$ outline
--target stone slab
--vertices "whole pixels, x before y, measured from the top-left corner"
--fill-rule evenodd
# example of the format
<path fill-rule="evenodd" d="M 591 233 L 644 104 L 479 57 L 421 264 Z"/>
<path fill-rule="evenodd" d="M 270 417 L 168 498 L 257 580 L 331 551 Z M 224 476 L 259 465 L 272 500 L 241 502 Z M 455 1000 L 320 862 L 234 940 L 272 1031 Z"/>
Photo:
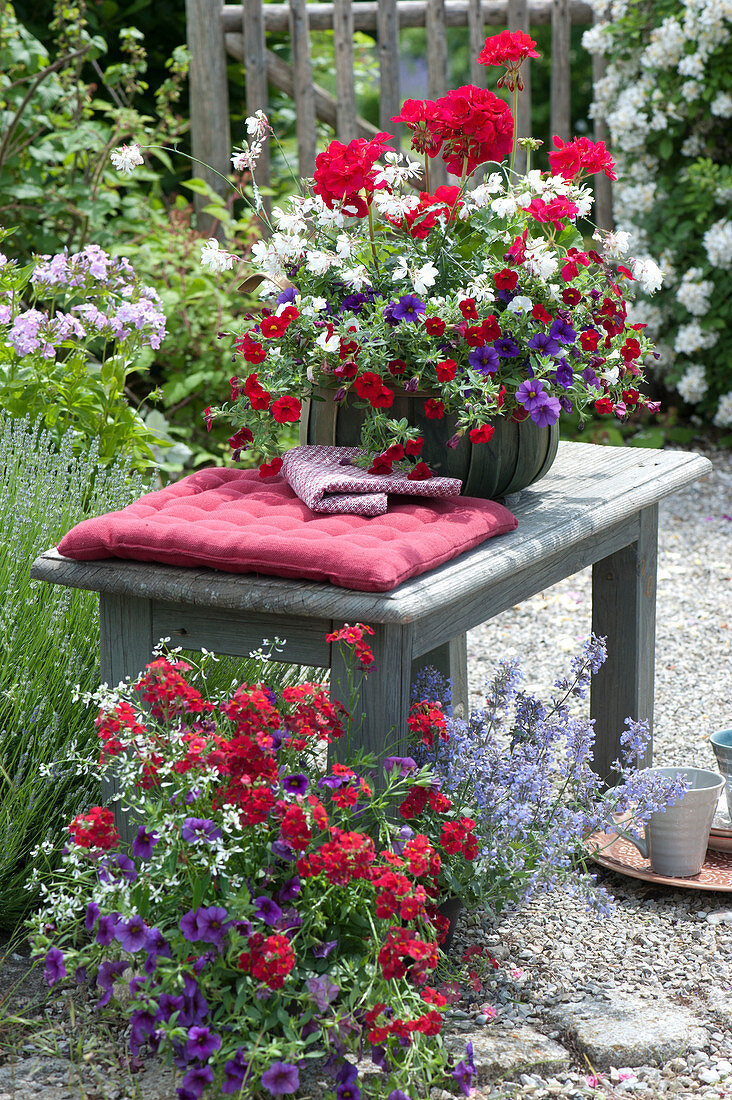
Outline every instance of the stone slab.
<path fill-rule="evenodd" d="M 694 1013 L 655 992 L 652 1000 L 608 989 L 607 996 L 560 1004 L 549 1014 L 555 1026 L 569 1035 L 581 1054 L 586 1055 L 595 1070 L 603 1071 L 613 1066 L 661 1065 L 691 1048 L 703 1048 L 707 1042 L 707 1033 Z"/>
<path fill-rule="evenodd" d="M 459 1036 L 445 1036 L 445 1048 L 459 1058 L 464 1057 L 466 1042 L 471 1041 L 473 1045 L 473 1053 L 479 1082 L 486 1080 L 535 1072 L 556 1073 L 568 1067 L 572 1061 L 570 1053 L 560 1045 L 529 1026 L 504 1027 L 491 1025 L 463 1033 Z"/>

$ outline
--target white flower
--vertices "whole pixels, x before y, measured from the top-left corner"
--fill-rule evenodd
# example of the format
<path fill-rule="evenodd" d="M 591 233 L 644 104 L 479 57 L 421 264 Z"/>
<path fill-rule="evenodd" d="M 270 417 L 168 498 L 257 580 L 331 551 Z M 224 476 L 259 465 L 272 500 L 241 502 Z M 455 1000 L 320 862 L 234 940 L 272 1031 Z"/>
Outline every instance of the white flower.
<path fill-rule="evenodd" d="M 705 146 L 703 136 L 697 133 L 691 133 L 682 143 L 680 149 L 682 155 L 686 157 L 696 157 L 703 153 Z"/>
<path fill-rule="evenodd" d="M 280 231 L 286 233 L 297 233 L 303 236 L 307 231 L 307 224 L 303 216 L 301 211 L 295 208 L 289 211 L 284 211 L 279 207 L 275 207 L 272 211 L 272 220 L 277 226 Z"/>
<path fill-rule="evenodd" d="M 218 272 L 231 269 L 238 261 L 238 257 L 234 254 L 228 252 L 220 247 L 219 243 L 215 238 L 211 238 L 207 243 L 202 246 L 201 259 L 201 265 L 214 272 Z"/>
<path fill-rule="evenodd" d="M 327 306 L 327 300 L 323 297 L 314 297 L 301 303 L 301 313 L 305 316 L 314 316 L 321 313 Z"/>
<path fill-rule="evenodd" d="M 262 109 L 256 111 L 254 115 L 246 118 L 245 122 L 247 134 L 252 138 L 260 141 L 265 137 L 269 124 L 268 118 Z"/>
<path fill-rule="evenodd" d="M 709 301 L 714 289 L 714 284 L 708 280 L 694 281 L 694 276 L 701 273 L 700 269 L 691 269 L 684 274 L 681 285 L 676 294 L 677 301 L 694 316 L 704 316 L 709 310 Z"/>
<path fill-rule="evenodd" d="M 517 295 L 506 305 L 506 312 L 515 313 L 519 314 L 528 312 L 532 309 L 533 303 L 531 299 L 524 295 Z"/>
<path fill-rule="evenodd" d="M 316 338 L 315 343 L 326 352 L 330 352 L 338 350 L 340 346 L 340 337 L 336 332 L 329 336 L 326 330 Z"/>
<path fill-rule="evenodd" d="M 619 366 L 617 365 L 601 372 L 599 376 L 613 386 L 617 383 L 619 376 Z"/>
<path fill-rule="evenodd" d="M 702 329 L 698 322 L 694 321 L 679 327 L 674 344 L 674 349 L 678 354 L 692 355 L 700 350 L 707 349 L 715 345 L 718 339 L 718 334 L 712 330 Z"/>
<path fill-rule="evenodd" d="M 499 217 L 512 217 L 517 213 L 518 205 L 513 195 L 508 195 L 494 199 L 491 203 L 491 210 Z"/>
<path fill-rule="evenodd" d="M 335 250 L 340 259 L 344 261 L 350 259 L 354 251 L 356 244 L 352 238 L 346 232 L 342 232 L 337 235 L 335 246 Z"/>
<path fill-rule="evenodd" d="M 439 273 L 437 268 L 430 260 L 414 272 L 412 278 L 413 287 L 417 295 L 424 295 L 429 287 L 433 286 Z"/>
<path fill-rule="evenodd" d="M 466 289 L 467 296 L 473 298 L 477 302 L 484 303 L 493 302 L 495 299 L 494 287 L 489 283 L 487 274 L 480 274 L 468 286 Z"/>
<path fill-rule="evenodd" d="M 638 257 L 636 258 L 631 258 L 631 264 L 634 277 L 638 280 L 644 292 L 648 294 L 652 294 L 661 287 L 663 280 L 663 273 L 661 269 L 651 257 Z"/>
<path fill-rule="evenodd" d="M 720 397 L 717 410 L 713 422 L 716 426 L 724 428 L 732 427 L 732 390 Z"/>
<path fill-rule="evenodd" d="M 420 201 L 417 195 L 411 194 L 403 196 L 394 195 L 386 191 L 376 191 L 374 195 L 374 204 L 381 213 L 401 221 L 405 216 L 419 205 Z"/>
<path fill-rule="evenodd" d="M 527 241 L 526 259 L 525 265 L 528 272 L 542 279 L 547 279 L 558 270 L 559 263 L 555 254 L 543 240 L 535 239 Z"/>
<path fill-rule="evenodd" d="M 694 404 L 701 400 L 707 391 L 708 386 L 703 365 L 699 364 L 692 364 L 676 384 L 676 388 L 681 397 L 688 403 Z"/>
<path fill-rule="evenodd" d="M 400 153 L 395 151 L 389 151 L 384 154 L 383 158 L 386 163 L 383 167 L 379 168 L 375 177 L 375 182 L 377 186 L 383 183 L 393 187 L 412 178 L 421 174 L 423 168 L 419 163 L 409 160 Z"/>
<path fill-rule="evenodd" d="M 602 245 L 606 257 L 611 260 L 617 260 L 622 258 L 627 252 L 630 242 L 630 234 L 624 230 L 620 230 L 604 232 L 597 228 L 593 234 L 593 239 L 597 241 Z"/>
<path fill-rule="evenodd" d="M 679 75 L 683 76 L 700 78 L 704 76 L 705 66 L 705 61 L 701 54 L 697 53 L 686 56 L 682 58 L 677 67 L 677 71 Z"/>
<path fill-rule="evenodd" d="M 143 157 L 142 157 L 139 144 L 134 143 L 129 145 L 123 145 L 114 150 L 110 154 L 110 158 L 115 169 L 125 174 L 131 174 L 136 166 L 143 164 Z"/>
<path fill-rule="evenodd" d="M 732 221 L 720 219 L 707 230 L 703 237 L 703 245 L 710 263 L 715 267 L 726 269 L 732 265 Z"/>
<path fill-rule="evenodd" d="M 710 110 L 713 115 L 723 118 L 728 118 L 732 117 L 732 96 L 725 92 L 719 92 L 710 105 Z"/>
<path fill-rule="evenodd" d="M 371 281 L 367 270 L 364 266 L 359 264 L 353 267 L 344 269 L 341 274 L 343 281 L 347 286 L 355 291 L 361 291 L 364 286 L 371 286 Z"/>
<path fill-rule="evenodd" d="M 254 142 L 250 145 L 245 143 L 246 147 L 240 151 L 233 153 L 231 159 L 235 171 L 253 170 L 262 151 L 262 144 L 259 142 Z"/>
<path fill-rule="evenodd" d="M 308 271 L 316 275 L 323 275 L 333 266 L 338 264 L 339 260 L 336 254 L 322 250 L 314 249 L 307 251 L 305 258 L 305 265 Z"/>

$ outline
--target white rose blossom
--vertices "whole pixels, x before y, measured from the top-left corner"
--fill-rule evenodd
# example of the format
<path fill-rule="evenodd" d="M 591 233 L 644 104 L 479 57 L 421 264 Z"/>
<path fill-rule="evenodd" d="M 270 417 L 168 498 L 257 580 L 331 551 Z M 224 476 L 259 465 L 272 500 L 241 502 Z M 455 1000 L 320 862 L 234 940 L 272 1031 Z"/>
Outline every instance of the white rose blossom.
<path fill-rule="evenodd" d="M 695 404 L 703 398 L 708 389 L 704 366 L 700 364 L 692 364 L 676 384 L 676 388 L 683 400 L 691 404 Z"/>
<path fill-rule="evenodd" d="M 723 428 L 732 427 L 732 390 L 720 397 L 716 413 L 713 419 L 713 423 L 717 426 Z"/>

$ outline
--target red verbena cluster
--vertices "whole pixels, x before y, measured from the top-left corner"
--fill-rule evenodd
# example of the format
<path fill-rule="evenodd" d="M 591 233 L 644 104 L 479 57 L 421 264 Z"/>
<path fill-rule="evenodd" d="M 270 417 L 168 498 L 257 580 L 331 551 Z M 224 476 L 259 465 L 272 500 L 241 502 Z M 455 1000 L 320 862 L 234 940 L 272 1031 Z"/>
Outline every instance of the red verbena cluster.
<path fill-rule="evenodd" d="M 446 724 L 446 719 L 439 702 L 433 702 L 422 700 L 411 705 L 408 720 L 408 728 L 428 749 L 434 746 L 436 737 L 443 742 L 449 740 Z"/>
<path fill-rule="evenodd" d="M 77 815 L 69 826 L 69 832 L 72 839 L 78 846 L 88 849 L 95 848 L 105 850 L 116 848 L 120 842 L 120 835 L 115 826 L 113 814 L 110 810 L 95 806 L 88 813 Z"/>
<path fill-rule="evenodd" d="M 248 951 L 240 954 L 238 960 L 238 968 L 251 975 L 272 990 L 280 989 L 283 985 L 286 977 L 293 969 L 296 959 L 294 950 L 287 936 L 283 934 L 273 934 L 266 937 L 261 933 L 255 933 L 248 938 Z"/>
<path fill-rule="evenodd" d="M 361 623 L 357 623 L 353 627 L 348 624 L 326 636 L 327 643 L 341 642 L 354 647 L 354 654 L 359 667 L 363 669 L 371 669 L 374 664 L 374 656 L 372 650 L 364 640 L 364 634 L 374 635 L 374 630 L 370 627 Z"/>

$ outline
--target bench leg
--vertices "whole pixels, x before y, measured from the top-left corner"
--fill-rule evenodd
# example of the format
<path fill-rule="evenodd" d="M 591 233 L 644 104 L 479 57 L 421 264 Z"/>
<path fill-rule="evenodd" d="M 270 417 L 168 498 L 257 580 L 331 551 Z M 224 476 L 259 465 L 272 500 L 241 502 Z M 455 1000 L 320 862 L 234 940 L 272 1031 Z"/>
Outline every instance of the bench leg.
<path fill-rule="evenodd" d="M 100 593 L 100 640 L 101 680 L 113 688 L 127 676 L 134 676 L 141 672 L 151 659 L 155 642 L 152 636 L 152 608 L 149 600 Z M 131 842 L 136 832 L 136 825 L 123 813 L 119 802 L 114 802 L 115 822 L 124 842 Z M 114 769 L 110 767 L 102 782 L 102 801 L 106 804 L 119 789 Z"/>
<path fill-rule="evenodd" d="M 608 659 L 593 679 L 591 691 L 591 715 L 596 721 L 595 769 L 603 778 L 611 779 L 610 765 L 620 754 L 620 735 L 627 717 L 648 721 L 652 729 L 654 692 L 656 583 L 658 507 L 654 505 L 639 513 L 639 536 L 636 542 L 606 557 L 593 566 L 592 601 L 592 628 L 595 634 L 607 636 Z M 653 744 L 649 744 L 644 764 L 651 764 Z"/>
<path fill-rule="evenodd" d="M 352 709 L 353 718 L 349 745 L 343 741 L 337 745 L 337 757 L 344 758 L 357 747 L 380 757 L 388 755 L 404 755 L 408 746 L 408 729 L 407 722 L 411 678 L 413 625 L 376 624 L 374 636 L 367 639 L 374 653 L 375 667 L 362 679 L 360 689 Z M 331 696 L 349 707 L 349 693 L 347 671 L 338 643 L 331 646 Z M 354 677 L 358 680 L 360 674 L 357 670 Z"/>
<path fill-rule="evenodd" d="M 431 665 L 446 680 L 452 681 L 452 699 L 453 715 L 457 718 L 466 719 L 469 713 L 468 704 L 467 639 L 467 635 L 463 633 L 431 651 L 423 654 L 412 663 L 411 681 L 414 683 L 420 670 Z"/>

